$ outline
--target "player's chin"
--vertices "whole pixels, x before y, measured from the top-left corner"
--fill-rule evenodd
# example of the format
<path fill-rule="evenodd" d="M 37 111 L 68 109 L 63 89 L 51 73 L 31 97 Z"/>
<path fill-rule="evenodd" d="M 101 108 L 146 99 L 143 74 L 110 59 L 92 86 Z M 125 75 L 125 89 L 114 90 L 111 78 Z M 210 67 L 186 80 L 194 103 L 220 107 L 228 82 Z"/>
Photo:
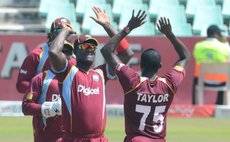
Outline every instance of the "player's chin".
<path fill-rule="evenodd" d="M 93 62 L 95 58 L 95 56 L 91 54 L 92 55 L 87 55 L 86 59 L 88 60 L 86 61 Z"/>

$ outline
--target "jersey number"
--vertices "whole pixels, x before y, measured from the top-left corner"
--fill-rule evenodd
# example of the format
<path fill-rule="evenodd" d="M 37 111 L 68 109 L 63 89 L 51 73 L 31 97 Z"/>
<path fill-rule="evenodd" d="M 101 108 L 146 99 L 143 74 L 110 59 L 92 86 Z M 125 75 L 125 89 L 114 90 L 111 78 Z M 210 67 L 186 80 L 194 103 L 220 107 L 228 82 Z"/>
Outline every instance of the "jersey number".
<path fill-rule="evenodd" d="M 154 123 L 158 123 L 158 125 L 153 125 L 152 128 L 153 126 L 153 131 L 158 133 L 162 131 L 163 128 L 164 118 L 162 114 L 163 112 L 164 114 L 166 106 L 156 106 L 155 109 L 155 111 L 153 115 L 154 115 L 153 117 L 153 121 Z M 145 124 L 146 120 L 149 115 L 151 110 L 151 106 L 137 105 L 136 104 L 136 108 L 135 111 L 141 113 L 143 113 L 143 115 L 140 121 L 139 130 L 142 130 L 143 131 L 145 127 Z"/>

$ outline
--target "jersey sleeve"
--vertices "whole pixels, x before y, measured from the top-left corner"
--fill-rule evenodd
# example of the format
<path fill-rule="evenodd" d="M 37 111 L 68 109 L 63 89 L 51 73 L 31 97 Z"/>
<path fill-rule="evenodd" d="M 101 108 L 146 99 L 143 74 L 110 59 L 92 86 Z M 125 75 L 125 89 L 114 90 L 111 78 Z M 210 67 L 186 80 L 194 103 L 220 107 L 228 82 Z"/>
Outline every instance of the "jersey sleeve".
<path fill-rule="evenodd" d="M 42 87 L 43 81 L 43 73 L 39 73 L 41 74 L 36 75 L 32 80 L 31 82 L 29 91 L 24 95 L 22 103 L 22 110 L 25 115 L 33 115 L 42 116 L 41 111 L 41 104 L 38 103 L 39 98 L 41 94 Z"/>
<path fill-rule="evenodd" d="M 36 54 L 32 54 L 32 53 L 28 55 L 23 62 L 23 63 L 19 71 L 18 77 L 17 80 L 16 87 L 18 91 L 18 92 L 22 93 L 26 93 L 29 89 L 29 86 L 32 78 L 35 76 L 38 64 L 39 64 L 39 60 L 40 60 L 38 55 Z"/>
<path fill-rule="evenodd" d="M 110 74 L 109 72 L 109 68 L 108 64 L 103 64 L 101 65 L 97 66 L 99 67 L 94 68 L 95 70 L 99 69 L 102 70 L 104 79 L 105 79 L 105 82 L 109 81 L 107 80 L 112 80 L 116 78 L 115 76 Z"/>
<path fill-rule="evenodd" d="M 179 66 L 175 66 L 169 73 L 165 74 L 164 78 L 166 78 L 168 84 L 170 84 L 170 87 L 174 90 L 172 91 L 176 92 L 178 87 L 181 83 L 185 76 L 185 71 L 183 67 Z"/>
<path fill-rule="evenodd" d="M 119 64 L 116 69 L 116 74 L 118 77 L 120 83 L 123 89 L 125 94 L 135 88 L 141 83 L 141 79 L 140 77 L 134 70 L 127 66 L 123 64 Z"/>

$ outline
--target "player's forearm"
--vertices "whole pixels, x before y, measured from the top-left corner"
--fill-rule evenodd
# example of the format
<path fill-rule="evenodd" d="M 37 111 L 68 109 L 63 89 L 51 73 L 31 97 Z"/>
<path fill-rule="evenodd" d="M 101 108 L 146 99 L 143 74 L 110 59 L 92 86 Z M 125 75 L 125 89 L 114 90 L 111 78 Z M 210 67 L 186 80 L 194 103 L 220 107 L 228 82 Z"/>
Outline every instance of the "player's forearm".
<path fill-rule="evenodd" d="M 169 39 L 170 40 L 174 47 L 179 57 L 179 61 L 182 60 L 187 60 L 187 62 L 190 60 L 191 56 L 191 54 L 189 50 L 185 45 L 186 44 L 182 43 L 173 33 L 169 35 L 167 35 L 168 40 Z"/>
<path fill-rule="evenodd" d="M 42 116 L 41 109 L 41 104 L 38 104 L 27 101 L 23 101 L 22 106 L 22 111 L 24 115 L 29 115 L 38 116 Z"/>
<path fill-rule="evenodd" d="M 110 39 L 109 42 L 107 42 L 103 48 L 102 47 L 101 52 L 105 52 L 104 51 L 108 53 L 114 52 L 116 48 L 120 43 L 120 41 L 128 34 L 123 30 L 121 31 Z"/>
<path fill-rule="evenodd" d="M 114 35 L 118 33 L 112 26 L 110 23 L 106 23 L 108 24 L 102 25 L 102 26 L 109 36 L 110 37 L 112 38 Z"/>
<path fill-rule="evenodd" d="M 65 39 L 66 39 L 69 34 L 69 31 L 67 29 L 63 29 L 59 34 L 50 44 L 49 56 L 50 58 L 52 69 L 56 71 L 59 71 L 65 68 L 66 63 L 67 59 L 63 52 L 62 51 L 64 44 Z"/>
<path fill-rule="evenodd" d="M 63 29 L 58 35 L 50 44 L 50 50 L 49 50 L 52 54 L 56 55 L 60 55 L 62 52 L 62 50 L 64 45 L 64 41 L 67 37 L 69 35 L 69 31 L 67 29 Z"/>
<path fill-rule="evenodd" d="M 123 29 L 122 31 L 117 34 L 110 39 L 104 46 L 101 50 L 101 52 L 106 61 L 112 69 L 113 71 L 118 63 L 119 65 L 120 60 L 119 59 L 114 53 L 113 51 L 114 51 L 119 43 L 127 34 Z"/>

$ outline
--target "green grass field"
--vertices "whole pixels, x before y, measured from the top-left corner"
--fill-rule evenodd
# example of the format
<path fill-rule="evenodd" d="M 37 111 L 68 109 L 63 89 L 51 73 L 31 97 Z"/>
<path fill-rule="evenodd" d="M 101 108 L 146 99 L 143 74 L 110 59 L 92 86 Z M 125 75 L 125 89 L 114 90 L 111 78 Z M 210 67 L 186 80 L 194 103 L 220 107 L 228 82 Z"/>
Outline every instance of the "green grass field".
<path fill-rule="evenodd" d="M 226 119 L 204 118 L 168 118 L 167 138 L 167 142 L 230 142 L 230 119 Z M 31 117 L 0 117 L 0 140 L 3 142 L 33 142 L 32 129 L 32 121 Z M 122 142 L 124 135 L 124 123 L 122 117 L 108 117 L 107 122 L 107 126 L 105 134 L 109 137 L 110 142 Z"/>

